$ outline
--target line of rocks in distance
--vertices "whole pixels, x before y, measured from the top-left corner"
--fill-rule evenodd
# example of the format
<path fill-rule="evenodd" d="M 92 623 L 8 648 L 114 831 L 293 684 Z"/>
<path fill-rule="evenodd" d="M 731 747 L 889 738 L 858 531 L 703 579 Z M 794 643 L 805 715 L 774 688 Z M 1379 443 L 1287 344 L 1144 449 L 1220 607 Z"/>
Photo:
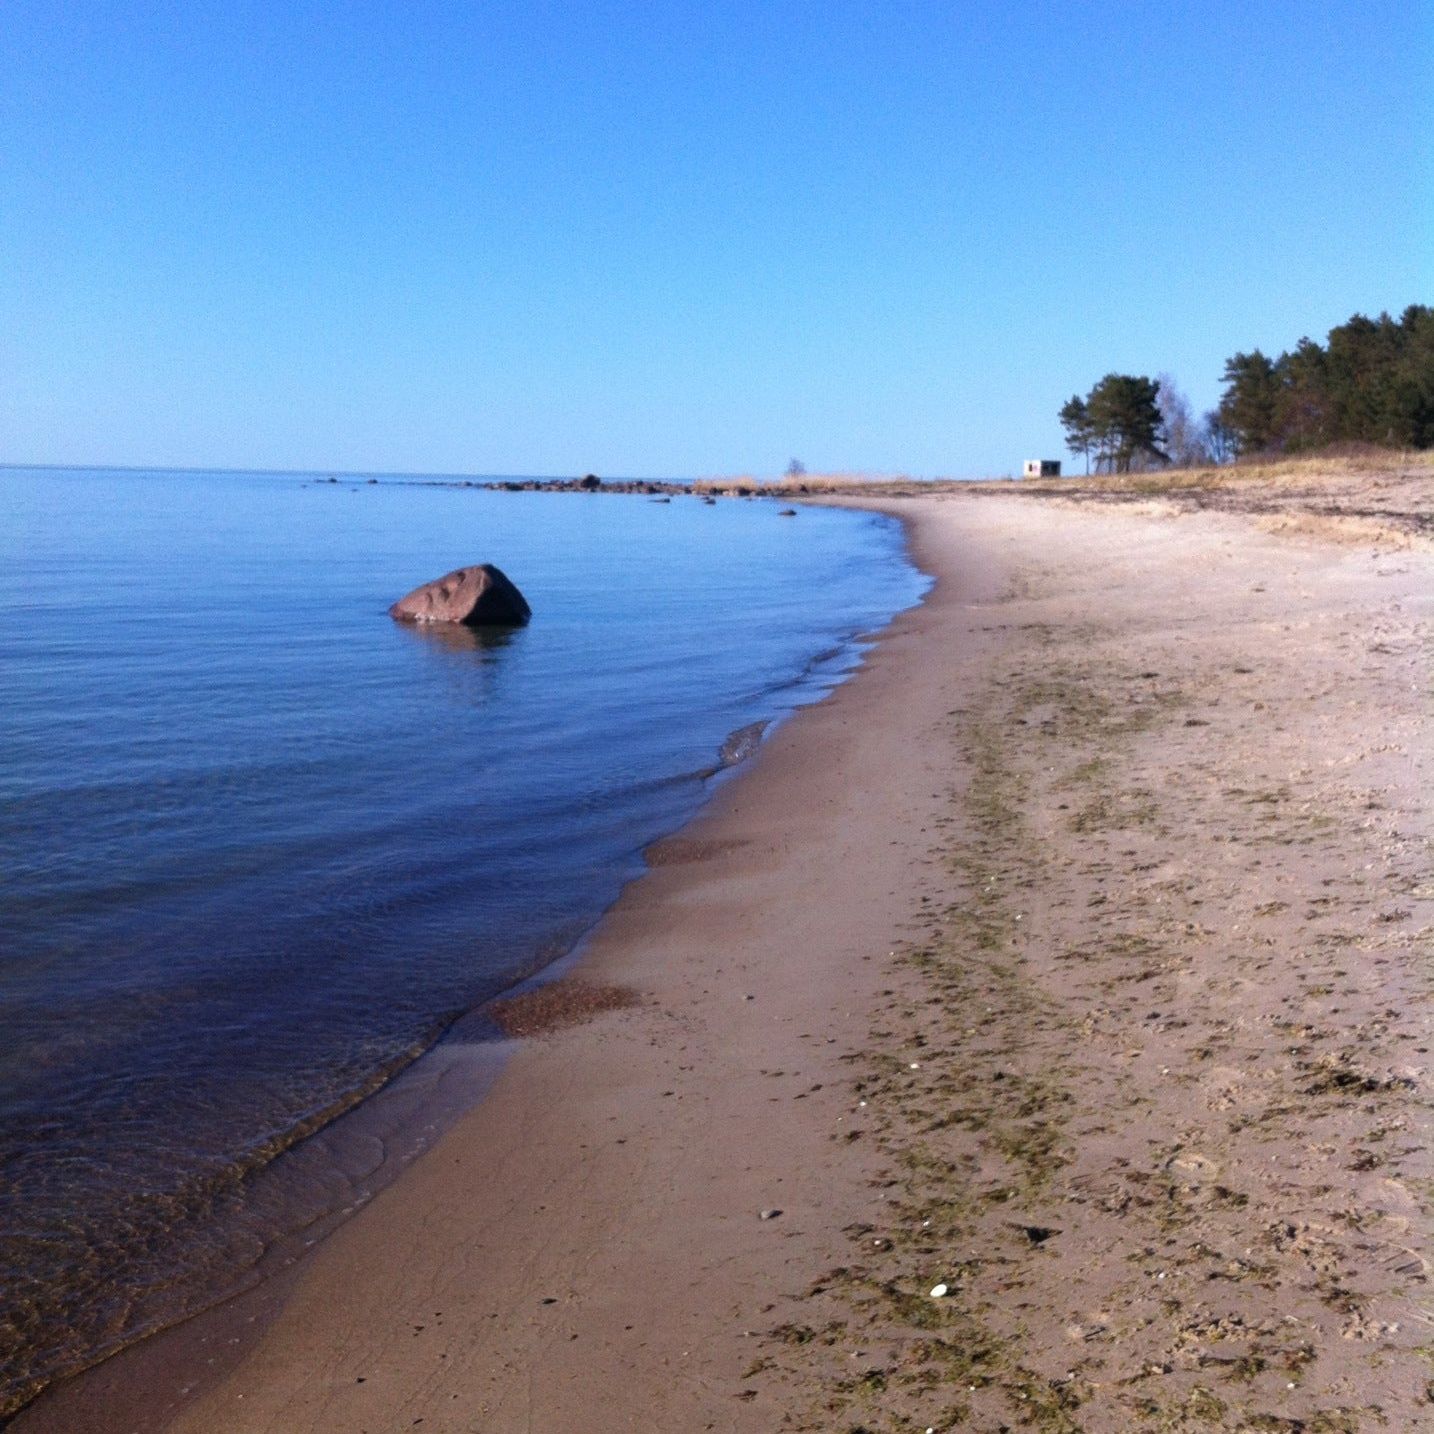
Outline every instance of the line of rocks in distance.
<path fill-rule="evenodd" d="M 704 481 L 699 484 L 654 480 L 603 480 L 591 474 L 579 479 L 548 479 L 500 480 L 464 486 L 478 486 L 490 491 L 607 493 L 657 496 L 732 497 L 776 497 L 808 491 L 805 486 L 772 490 L 750 483 Z"/>
<path fill-rule="evenodd" d="M 454 478 L 394 477 L 381 480 L 390 485 L 515 492 L 557 492 L 625 494 L 629 495 L 758 498 L 790 498 L 822 490 L 809 488 L 808 484 L 772 484 L 711 480 L 682 483 L 663 480 L 602 480 L 592 474 L 580 479 L 539 478 L 515 480 L 489 480 Z M 314 485 L 378 485 L 379 477 L 348 477 L 326 476 L 307 480 Z"/>

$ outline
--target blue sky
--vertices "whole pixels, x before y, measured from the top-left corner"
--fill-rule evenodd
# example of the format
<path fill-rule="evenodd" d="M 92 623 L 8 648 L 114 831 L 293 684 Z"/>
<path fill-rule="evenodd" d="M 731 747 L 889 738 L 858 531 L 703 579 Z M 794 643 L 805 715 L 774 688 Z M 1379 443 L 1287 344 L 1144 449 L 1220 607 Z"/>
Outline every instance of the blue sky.
<path fill-rule="evenodd" d="M 0 22 L 0 461 L 517 473 L 692 474 L 778 471 L 795 455 L 813 469 L 964 475 L 1009 472 L 1025 457 L 1062 451 L 1055 409 L 1110 370 L 1174 374 L 1199 409 L 1215 403 L 1223 358 L 1243 347 L 1285 348 L 1350 316 L 1434 299 L 1434 7 L 1422 3 L 1100 4 L 597 3 L 105 4 L 6 2 Z"/>

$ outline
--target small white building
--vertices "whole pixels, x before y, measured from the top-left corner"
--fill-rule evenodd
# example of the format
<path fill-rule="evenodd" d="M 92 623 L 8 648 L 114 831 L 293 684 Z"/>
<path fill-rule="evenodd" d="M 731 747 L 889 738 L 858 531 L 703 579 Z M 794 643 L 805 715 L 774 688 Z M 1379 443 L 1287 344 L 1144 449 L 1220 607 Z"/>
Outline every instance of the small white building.
<path fill-rule="evenodd" d="M 1023 474 L 1024 478 L 1036 478 L 1057 477 L 1061 476 L 1061 464 L 1060 460 L 1039 459 L 1025 460 Z"/>

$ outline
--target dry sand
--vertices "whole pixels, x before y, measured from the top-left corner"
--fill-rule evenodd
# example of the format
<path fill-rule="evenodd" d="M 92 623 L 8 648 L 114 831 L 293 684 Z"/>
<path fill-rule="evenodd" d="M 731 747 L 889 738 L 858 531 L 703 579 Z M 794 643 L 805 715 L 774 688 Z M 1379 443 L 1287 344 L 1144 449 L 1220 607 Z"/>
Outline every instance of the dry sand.
<path fill-rule="evenodd" d="M 126 1356 L 35 1406 L 19 1429 L 261 1434 L 657 1430 L 1413 1430 L 1431 1427 L 1428 931 L 1434 910 L 1428 725 L 1434 553 L 1269 534 L 1248 516 L 986 496 L 894 501 L 938 587 L 923 606 L 898 620 L 851 683 L 783 728 L 605 919 L 568 990 L 510 1013 L 516 1053 L 492 1093 L 401 1178 L 319 1248 L 277 1310 L 244 1338 L 214 1319 L 170 1362 Z"/>

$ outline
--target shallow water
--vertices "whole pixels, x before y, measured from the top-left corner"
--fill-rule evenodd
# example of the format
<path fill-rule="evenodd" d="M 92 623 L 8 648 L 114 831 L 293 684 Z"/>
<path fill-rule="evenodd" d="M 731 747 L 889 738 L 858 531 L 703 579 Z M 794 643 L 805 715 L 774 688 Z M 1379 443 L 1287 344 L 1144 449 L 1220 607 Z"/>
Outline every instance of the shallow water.
<path fill-rule="evenodd" d="M 497 492 L 389 481 L 324 483 L 280 476 L 0 471 L 0 840 L 4 850 L 0 974 L 0 1312 L 0 1412 L 49 1371 L 73 1366 L 186 1305 L 261 1238 L 217 1214 L 243 1205 L 253 1172 L 428 1045 L 448 1022 L 569 948 L 639 868 L 639 849 L 695 811 L 714 768 L 750 750 L 763 723 L 820 694 L 858 659 L 856 639 L 917 599 L 925 582 L 907 562 L 897 525 L 873 515 L 813 508 L 783 522 L 774 503 Z M 497 561 L 525 592 L 536 614 L 527 629 L 486 635 L 416 629 L 389 621 L 385 606 L 416 583 L 474 561 Z"/>

